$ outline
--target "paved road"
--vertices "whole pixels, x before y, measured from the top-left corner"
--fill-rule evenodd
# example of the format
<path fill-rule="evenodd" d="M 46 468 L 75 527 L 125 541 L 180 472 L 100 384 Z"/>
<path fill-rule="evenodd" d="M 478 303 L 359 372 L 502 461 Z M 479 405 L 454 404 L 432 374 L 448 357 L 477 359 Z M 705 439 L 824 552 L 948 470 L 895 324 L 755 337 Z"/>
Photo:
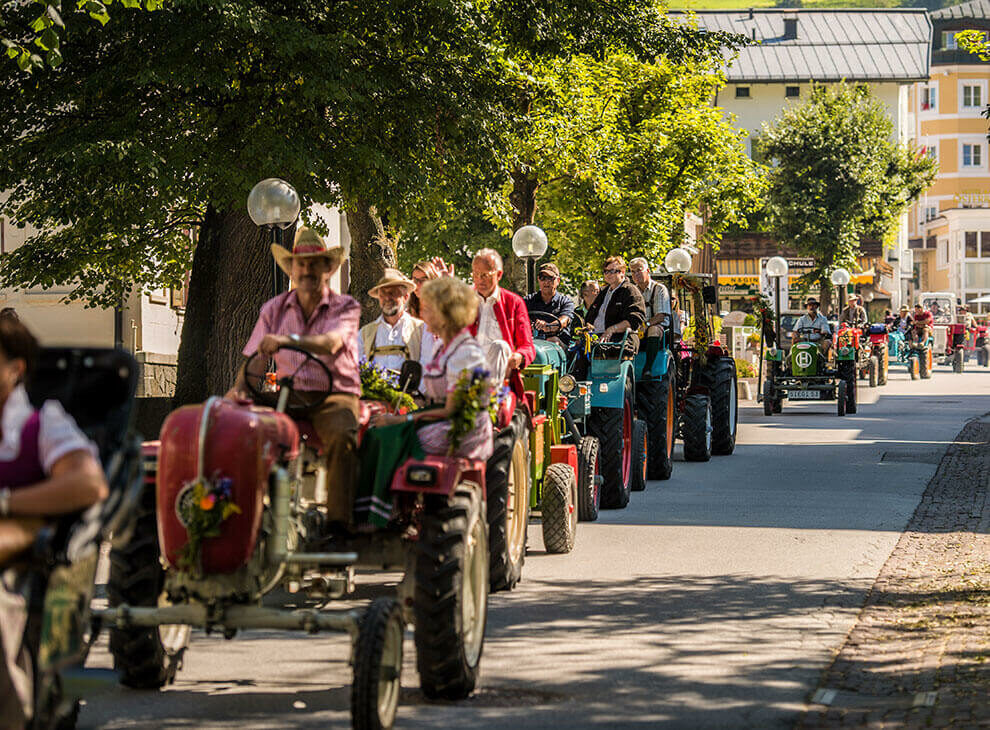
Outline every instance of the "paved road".
<path fill-rule="evenodd" d="M 493 596 L 483 663 L 483 689 L 467 702 L 428 704 L 417 691 L 411 636 L 407 638 L 399 728 L 752 727 L 792 727 L 822 670 L 848 632 L 868 590 L 913 511 L 941 455 L 968 419 L 990 411 L 990 370 L 956 375 L 940 367 L 931 381 L 911 382 L 900 367 L 884 389 L 862 389 L 860 413 L 839 420 L 832 405 L 786 404 L 782 415 L 767 418 L 755 407 L 742 407 L 737 453 L 702 464 L 677 463 L 669 482 L 653 482 L 622 511 L 606 512 L 596 524 L 580 524 L 576 550 L 568 556 L 544 555 L 538 526 L 532 527 L 524 581 L 515 592 Z M 81 716 L 80 727 L 324 728 L 348 726 L 349 675 L 346 643 L 339 637 L 305 637 L 253 631 L 231 642 L 196 634 L 178 681 L 161 694 L 120 690 L 91 701 Z M 90 658 L 93 665 L 110 666 L 102 645 Z"/>

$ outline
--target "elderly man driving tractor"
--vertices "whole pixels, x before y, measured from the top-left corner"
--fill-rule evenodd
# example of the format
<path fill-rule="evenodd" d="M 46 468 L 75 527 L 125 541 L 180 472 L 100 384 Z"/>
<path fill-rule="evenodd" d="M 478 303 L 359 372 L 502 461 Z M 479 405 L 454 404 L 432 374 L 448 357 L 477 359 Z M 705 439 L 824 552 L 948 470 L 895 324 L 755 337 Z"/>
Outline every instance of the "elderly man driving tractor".
<path fill-rule="evenodd" d="M 831 345 L 831 328 L 826 317 L 819 312 L 819 301 L 813 297 L 809 297 L 805 303 L 807 312 L 800 317 L 795 324 L 792 336 L 792 341 L 797 341 L 799 335 L 805 330 L 804 334 L 809 340 L 818 344 L 821 350 L 823 357 L 827 357 L 828 351 Z"/>
<path fill-rule="evenodd" d="M 331 389 L 325 372 L 332 376 L 332 392 L 308 414 L 314 429 L 320 438 L 327 461 L 328 484 L 333 485 L 328 497 L 329 520 L 350 523 L 357 466 L 356 449 L 361 388 L 358 366 L 358 328 L 361 308 L 353 297 L 332 292 L 327 280 L 340 266 L 343 256 L 342 247 L 328 248 L 319 235 L 305 226 L 297 231 L 292 252 L 274 243 L 271 249 L 277 263 L 291 278 L 294 288 L 271 299 L 262 306 L 259 318 L 242 353 L 248 357 L 256 353 L 273 359 L 279 374 L 296 371 L 294 391 L 321 393 Z M 248 399 L 247 377 L 243 365 L 227 397 Z M 309 364 L 299 350 L 309 352 L 326 366 L 326 372 Z"/>

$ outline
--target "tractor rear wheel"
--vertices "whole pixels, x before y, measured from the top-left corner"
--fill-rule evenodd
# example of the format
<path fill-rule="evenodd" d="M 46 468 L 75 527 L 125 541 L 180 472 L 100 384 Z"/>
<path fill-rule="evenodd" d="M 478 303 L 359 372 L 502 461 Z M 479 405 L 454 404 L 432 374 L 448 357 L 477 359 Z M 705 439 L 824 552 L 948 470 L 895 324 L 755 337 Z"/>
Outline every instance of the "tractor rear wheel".
<path fill-rule="evenodd" d="M 577 448 L 578 476 L 578 517 L 580 521 L 594 521 L 598 519 L 601 496 L 599 470 L 599 440 L 593 436 L 580 437 Z"/>
<path fill-rule="evenodd" d="M 908 357 L 908 368 L 910 376 L 912 380 L 918 380 L 920 373 L 920 364 L 921 356 L 909 354 Z"/>
<path fill-rule="evenodd" d="M 977 359 L 979 366 L 986 367 L 990 366 L 990 346 L 985 345 L 977 348 Z"/>
<path fill-rule="evenodd" d="M 415 562 L 414 633 L 421 687 L 426 698 L 455 700 L 466 698 L 476 687 L 485 634 L 489 587 L 489 563 L 487 525 L 480 487 L 470 482 L 463 482 L 450 497 L 431 496 L 427 497 Z"/>
<path fill-rule="evenodd" d="M 509 425 L 495 436 L 493 452 L 487 463 L 486 474 L 491 590 L 494 592 L 513 589 L 520 580 L 525 559 L 525 548 L 528 522 L 530 495 L 529 429 L 525 412 L 518 408 Z"/>
<path fill-rule="evenodd" d="M 848 361 L 843 361 L 838 364 L 838 376 L 840 380 L 844 381 L 846 388 L 844 389 L 845 397 L 845 412 L 849 414 L 856 414 L 857 410 L 857 388 L 858 386 L 855 373 L 856 366 L 854 362 Z"/>
<path fill-rule="evenodd" d="M 647 482 L 648 444 L 647 424 L 644 420 L 635 419 L 633 430 L 633 447 L 631 465 L 631 491 L 645 491 Z"/>
<path fill-rule="evenodd" d="M 763 396 L 763 405 L 764 415 L 771 416 L 774 412 L 774 389 L 769 381 L 764 383 Z"/>
<path fill-rule="evenodd" d="M 677 427 L 676 391 L 675 372 L 671 367 L 662 379 L 649 379 L 637 383 L 637 412 L 647 425 L 647 477 L 652 480 L 665 480 L 670 478 L 673 466 L 672 453 Z"/>
<path fill-rule="evenodd" d="M 705 371 L 705 378 L 710 395 L 712 415 L 712 453 L 718 455 L 730 455 L 734 450 L 737 430 L 738 402 L 737 374 L 734 360 L 726 357 L 716 359 L 711 367 Z"/>
<path fill-rule="evenodd" d="M 711 402 L 708 395 L 695 393 L 688 396 L 686 400 L 682 425 L 682 437 L 684 456 L 686 461 L 709 461 L 712 453 L 712 417 Z"/>
<path fill-rule="evenodd" d="M 398 602 L 392 597 L 377 597 L 361 617 L 358 635 L 354 648 L 354 675 L 351 692 L 352 727 L 356 730 L 389 730 L 393 726 L 398 706 L 402 665 L 404 624 Z"/>
<path fill-rule="evenodd" d="M 146 462 L 144 491 L 136 512 L 133 536 L 126 544 L 113 548 L 110 553 L 110 572 L 107 591 L 110 606 L 126 605 L 142 607 L 157 607 L 163 603 L 164 572 L 161 562 L 156 513 L 156 465 Z M 121 684 L 136 689 L 158 689 L 173 681 L 189 641 L 191 630 L 188 625 L 163 625 L 158 627 L 144 628 L 110 629 L 109 646 L 114 662 L 114 669 L 120 672 Z"/>
<path fill-rule="evenodd" d="M 840 418 L 846 415 L 847 394 L 847 383 L 844 381 L 840 381 L 837 385 L 836 392 L 837 414 Z"/>
<path fill-rule="evenodd" d="M 878 362 L 880 366 L 878 381 L 879 386 L 884 386 L 887 384 L 889 372 L 889 350 L 885 344 L 882 349 L 882 355 L 878 355 Z"/>
<path fill-rule="evenodd" d="M 922 379 L 930 379 L 932 372 L 933 357 L 931 348 L 928 348 L 920 353 L 919 360 L 919 374 Z"/>
<path fill-rule="evenodd" d="M 600 443 L 600 461 L 603 480 L 601 499 L 601 507 L 608 509 L 624 508 L 629 501 L 632 466 L 632 435 L 633 421 L 632 384 L 627 382 L 625 390 L 624 404 L 622 408 L 593 408 L 588 420 L 588 428 L 590 433 L 597 437 Z"/>
<path fill-rule="evenodd" d="M 964 350 L 960 348 L 953 352 L 952 362 L 953 372 L 958 373 L 964 372 Z"/>
<path fill-rule="evenodd" d="M 541 505 L 541 514 L 543 541 L 547 553 L 555 554 L 568 553 L 574 548 L 578 520 L 577 501 L 577 484 L 573 470 L 568 464 L 556 463 L 549 466 L 544 475 Z"/>
<path fill-rule="evenodd" d="M 879 362 L 877 356 L 870 356 L 869 361 L 868 370 L 869 386 L 873 388 L 877 387 L 879 383 Z"/>

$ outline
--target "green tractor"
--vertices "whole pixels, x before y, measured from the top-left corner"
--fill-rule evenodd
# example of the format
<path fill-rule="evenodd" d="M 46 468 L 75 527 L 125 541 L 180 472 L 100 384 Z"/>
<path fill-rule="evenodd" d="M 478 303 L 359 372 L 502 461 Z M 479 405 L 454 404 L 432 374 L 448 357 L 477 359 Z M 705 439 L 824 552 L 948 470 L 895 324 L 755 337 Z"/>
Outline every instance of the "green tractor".
<path fill-rule="evenodd" d="M 797 338 L 786 357 L 784 350 L 779 347 L 769 349 L 767 353 L 768 371 L 763 390 L 764 414 L 781 413 L 783 400 L 800 401 L 814 401 L 835 400 L 838 416 L 856 413 L 857 351 L 852 345 L 842 344 L 836 348 L 836 368 L 831 368 L 815 337 L 819 334 L 817 330 L 810 328 L 799 328 L 797 332 Z"/>

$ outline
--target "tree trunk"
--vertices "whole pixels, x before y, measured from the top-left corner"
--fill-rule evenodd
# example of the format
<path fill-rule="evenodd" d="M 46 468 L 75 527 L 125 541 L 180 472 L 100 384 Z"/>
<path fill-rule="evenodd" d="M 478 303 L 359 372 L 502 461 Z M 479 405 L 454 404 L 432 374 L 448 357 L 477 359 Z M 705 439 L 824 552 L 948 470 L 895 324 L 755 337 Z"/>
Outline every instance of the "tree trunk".
<path fill-rule="evenodd" d="M 517 169 L 512 172 L 513 186 L 509 199 L 512 208 L 513 220 L 513 232 L 526 225 L 532 225 L 535 219 L 536 203 L 536 194 L 539 187 L 538 181 Z M 516 257 L 510 252 L 505 261 L 505 275 L 502 283 L 506 288 L 519 293 L 527 293 L 527 273 L 526 262 Z"/>
<path fill-rule="evenodd" d="M 833 287 L 828 276 L 823 273 L 820 277 L 819 283 L 820 285 L 820 311 L 828 317 L 832 306 L 833 292 Z"/>
<path fill-rule="evenodd" d="M 195 250 L 178 359 L 176 391 L 173 402 L 175 406 L 201 402 L 211 395 L 222 394 L 232 385 L 243 359 L 241 352 L 258 318 L 261 306 L 271 296 L 273 272 L 272 260 L 267 233 L 257 227 L 242 209 L 232 212 L 218 211 L 211 206 L 207 211 Z"/>
<path fill-rule="evenodd" d="M 346 217 L 351 240 L 350 249 L 350 273 L 349 294 L 362 304 L 362 325 L 376 318 L 380 313 L 377 301 L 367 295 L 368 290 L 374 286 L 382 276 L 385 268 L 396 267 L 395 243 L 388 238 L 381 220 L 373 206 L 365 200 L 357 199 L 346 206 Z"/>

